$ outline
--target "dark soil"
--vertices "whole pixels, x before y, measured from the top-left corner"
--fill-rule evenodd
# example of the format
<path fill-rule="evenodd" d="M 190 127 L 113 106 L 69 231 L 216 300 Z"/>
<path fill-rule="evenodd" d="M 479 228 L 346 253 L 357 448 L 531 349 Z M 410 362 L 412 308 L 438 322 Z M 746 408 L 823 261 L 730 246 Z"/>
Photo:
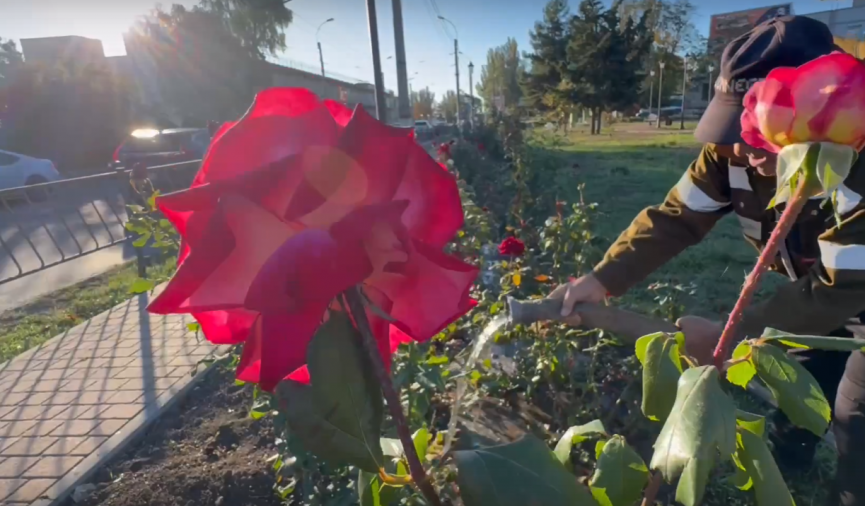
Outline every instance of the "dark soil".
<path fill-rule="evenodd" d="M 252 420 L 248 415 L 252 399 L 252 386 L 235 386 L 232 372 L 218 365 L 180 404 L 162 416 L 140 441 L 98 472 L 92 483 L 98 488 L 82 503 L 74 503 L 70 498 L 66 505 L 105 506 L 256 506 L 280 505 L 280 500 L 273 491 L 274 477 L 266 460 L 277 452 L 274 442 L 274 433 L 271 419 Z"/>

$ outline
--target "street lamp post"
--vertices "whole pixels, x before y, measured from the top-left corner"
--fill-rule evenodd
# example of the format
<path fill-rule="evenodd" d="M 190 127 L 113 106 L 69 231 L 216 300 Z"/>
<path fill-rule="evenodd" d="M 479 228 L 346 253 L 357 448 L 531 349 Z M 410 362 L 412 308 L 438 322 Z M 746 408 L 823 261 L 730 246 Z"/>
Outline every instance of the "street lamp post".
<path fill-rule="evenodd" d="M 469 95 L 470 99 L 469 108 L 469 120 L 470 128 L 474 131 L 474 121 L 473 82 L 473 74 L 474 66 L 471 61 L 468 66 L 469 74 Z"/>
<path fill-rule="evenodd" d="M 457 28 L 453 22 L 444 17 L 439 15 L 437 18 L 448 23 L 453 27 L 455 33 L 454 44 L 455 71 L 456 83 L 456 116 L 457 130 L 461 138 L 460 119 L 460 102 L 459 95 L 460 91 L 459 80 L 459 57 L 458 34 Z"/>
<path fill-rule="evenodd" d="M 334 21 L 336 18 L 329 18 L 320 24 L 316 32 L 316 40 L 319 53 L 320 59 L 321 72 L 322 76 L 325 76 L 325 70 L 323 56 L 322 48 L 321 44 L 319 40 L 319 33 L 321 29 L 324 25 Z"/>
<path fill-rule="evenodd" d="M 660 70 L 659 75 L 659 88 L 658 109 L 657 128 L 660 129 L 661 125 L 661 119 L 662 99 L 663 75 L 663 71 L 665 66 L 665 62 L 660 62 L 659 65 Z"/>
<path fill-rule="evenodd" d="M 709 79 L 708 100 L 711 101 L 713 93 L 714 84 L 712 78 L 713 76 L 714 66 L 711 65 L 708 67 Z"/>
<path fill-rule="evenodd" d="M 654 90 L 654 82 L 655 72 L 653 69 L 650 73 L 650 93 L 648 109 L 649 117 L 652 113 L 652 109 Z M 649 119 L 647 116 L 647 120 Z"/>
<path fill-rule="evenodd" d="M 682 91 L 682 95 L 680 113 L 680 130 L 684 130 L 685 103 L 685 99 L 687 78 L 687 54 L 683 58 L 683 74 Z"/>

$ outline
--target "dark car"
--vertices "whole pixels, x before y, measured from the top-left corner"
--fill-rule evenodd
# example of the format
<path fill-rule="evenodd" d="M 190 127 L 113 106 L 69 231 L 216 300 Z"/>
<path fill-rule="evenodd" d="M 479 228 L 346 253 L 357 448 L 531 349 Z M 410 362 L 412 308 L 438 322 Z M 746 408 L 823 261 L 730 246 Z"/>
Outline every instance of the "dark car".
<path fill-rule="evenodd" d="M 204 157 L 210 142 L 210 134 L 207 128 L 174 128 L 162 130 L 136 130 L 117 148 L 109 165 L 113 169 L 128 169 L 138 162 L 143 162 L 149 167 L 174 163 L 198 160 Z"/>

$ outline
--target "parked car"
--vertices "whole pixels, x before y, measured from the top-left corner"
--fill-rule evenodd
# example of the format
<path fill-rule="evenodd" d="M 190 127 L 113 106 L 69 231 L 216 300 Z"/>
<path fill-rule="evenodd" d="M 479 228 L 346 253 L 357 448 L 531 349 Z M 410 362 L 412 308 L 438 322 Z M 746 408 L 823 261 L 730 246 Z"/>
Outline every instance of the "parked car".
<path fill-rule="evenodd" d="M 14 188 L 55 181 L 62 178 L 51 160 L 41 159 L 7 151 L 0 150 L 0 189 Z"/>
<path fill-rule="evenodd" d="M 425 136 L 429 135 L 433 133 L 433 127 L 431 123 L 425 120 L 415 120 L 414 125 L 415 134 L 419 136 Z"/>
<path fill-rule="evenodd" d="M 142 162 L 149 166 L 155 166 L 197 160 L 203 158 L 209 146 L 211 137 L 207 128 L 173 128 L 175 129 L 155 130 L 146 129 L 134 131 L 116 150 L 109 165 L 110 169 L 126 169 L 138 162 Z"/>

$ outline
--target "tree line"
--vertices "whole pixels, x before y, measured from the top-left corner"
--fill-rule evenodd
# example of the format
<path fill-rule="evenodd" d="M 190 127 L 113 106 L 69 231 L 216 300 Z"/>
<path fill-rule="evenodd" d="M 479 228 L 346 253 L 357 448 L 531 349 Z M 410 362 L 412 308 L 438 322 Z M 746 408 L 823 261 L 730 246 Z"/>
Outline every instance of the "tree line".
<path fill-rule="evenodd" d="M 544 9 L 542 18 L 530 33 L 531 51 L 521 54 L 515 40 L 509 38 L 503 45 L 489 50 L 486 63 L 482 68 L 477 91 L 489 108 L 504 110 L 523 110 L 559 125 L 567 125 L 571 114 L 586 111 L 591 117 L 591 131 L 598 134 L 603 111 L 632 111 L 648 104 L 650 91 L 654 87 L 655 105 L 659 94 L 657 77 L 652 75 L 662 61 L 665 65 L 663 88 L 660 92 L 663 106 L 668 105 L 670 96 L 680 93 L 685 64 L 690 75 L 704 76 L 707 72 L 706 40 L 699 35 L 692 21 L 696 6 L 689 0 L 616 0 L 608 9 L 598 0 L 583 0 L 572 14 L 566 0 L 550 0 Z"/>
<path fill-rule="evenodd" d="M 173 5 L 164 9 L 158 6 L 143 14 L 125 35 L 126 44 L 133 44 L 150 63 L 153 82 L 159 82 L 160 109 L 141 109 L 139 101 L 144 84 L 130 81 L 130 74 L 107 60 L 79 61 L 74 57 L 51 64 L 25 62 L 14 42 L 0 39 L 0 146 L 9 150 L 52 159 L 61 170 L 102 169 L 123 137 L 134 127 L 204 126 L 208 120 L 226 120 L 243 113 L 257 90 L 255 75 L 258 62 L 285 49 L 284 31 L 294 20 L 283 0 L 201 0 L 194 6 Z M 141 62 L 127 62 L 133 67 Z"/>

